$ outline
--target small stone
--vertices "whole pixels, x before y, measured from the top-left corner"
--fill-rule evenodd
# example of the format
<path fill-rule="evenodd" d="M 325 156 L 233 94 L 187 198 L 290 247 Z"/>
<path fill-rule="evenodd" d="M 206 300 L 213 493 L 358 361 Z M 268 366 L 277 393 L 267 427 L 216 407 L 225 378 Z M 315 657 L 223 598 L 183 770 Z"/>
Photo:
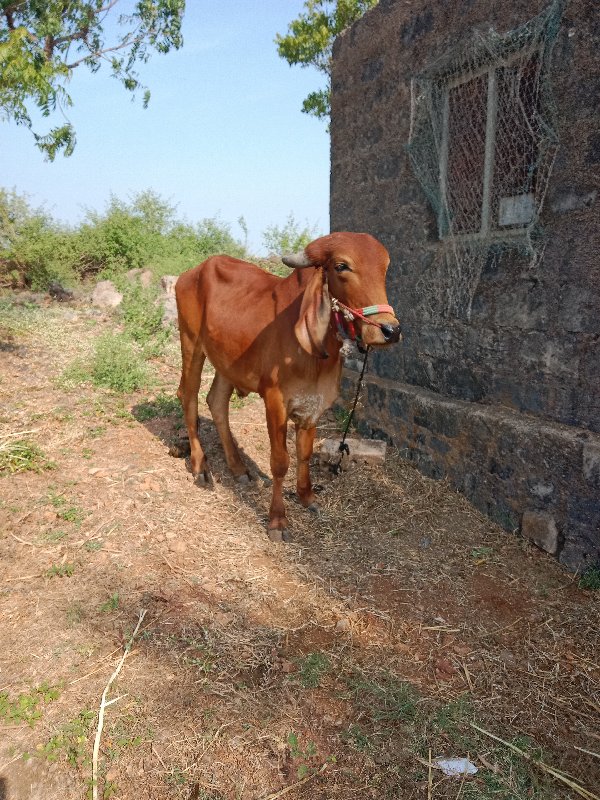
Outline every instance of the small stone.
<path fill-rule="evenodd" d="M 556 554 L 558 547 L 558 540 L 559 536 L 557 527 L 553 517 L 547 513 L 541 512 L 525 511 L 522 518 L 521 531 L 522 535 L 535 543 L 540 548 L 551 554 Z"/>
<path fill-rule="evenodd" d="M 462 657 L 469 655 L 473 651 L 473 647 L 469 645 L 465 644 L 457 644 L 452 645 L 453 652 Z"/>
<path fill-rule="evenodd" d="M 213 616 L 214 620 L 220 625 L 224 627 L 228 626 L 233 622 L 235 618 L 235 614 L 228 612 L 215 612 Z"/>
<path fill-rule="evenodd" d="M 335 626 L 335 631 L 339 633 L 347 632 L 350 628 L 350 622 L 347 618 L 343 618 L 338 620 Z"/>
<path fill-rule="evenodd" d="M 169 551 L 173 552 L 177 554 L 180 554 L 186 551 L 187 547 L 186 543 L 183 540 L 177 539 L 170 542 L 168 546 Z"/>
<path fill-rule="evenodd" d="M 444 677 L 446 676 L 450 677 L 456 673 L 456 669 L 452 663 L 447 659 L 441 658 L 436 661 L 435 666 L 436 670 L 440 675 Z"/>

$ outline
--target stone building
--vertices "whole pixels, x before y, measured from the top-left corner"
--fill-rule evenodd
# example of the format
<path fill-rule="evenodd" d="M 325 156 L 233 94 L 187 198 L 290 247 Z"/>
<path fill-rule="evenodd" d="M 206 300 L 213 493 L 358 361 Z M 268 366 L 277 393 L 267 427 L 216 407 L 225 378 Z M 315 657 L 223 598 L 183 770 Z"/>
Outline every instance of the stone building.
<path fill-rule="evenodd" d="M 600 562 L 600 107 L 600 13 L 597 0 L 503 0 L 380 0 L 379 4 L 334 42 L 332 75 L 331 230 L 369 231 L 384 243 L 392 255 L 387 291 L 403 326 L 404 345 L 374 354 L 360 424 L 364 431 L 390 440 L 427 475 L 448 478 L 471 502 L 508 530 L 519 530 L 574 570 Z M 356 375 L 347 369 L 345 381 L 353 386 Z"/>

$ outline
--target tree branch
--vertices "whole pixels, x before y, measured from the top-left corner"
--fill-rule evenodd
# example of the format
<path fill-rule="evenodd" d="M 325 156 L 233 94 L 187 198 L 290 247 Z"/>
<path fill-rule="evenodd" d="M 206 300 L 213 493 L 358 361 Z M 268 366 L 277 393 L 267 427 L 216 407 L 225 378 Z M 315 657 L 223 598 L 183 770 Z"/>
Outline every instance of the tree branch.
<path fill-rule="evenodd" d="M 107 53 L 117 51 L 141 42 L 144 40 L 145 36 L 139 36 L 133 39 L 128 39 L 119 44 L 112 47 L 94 51 L 90 51 L 89 54 L 74 62 L 65 65 L 67 69 L 73 69 L 86 61 L 90 58 L 99 58 Z"/>

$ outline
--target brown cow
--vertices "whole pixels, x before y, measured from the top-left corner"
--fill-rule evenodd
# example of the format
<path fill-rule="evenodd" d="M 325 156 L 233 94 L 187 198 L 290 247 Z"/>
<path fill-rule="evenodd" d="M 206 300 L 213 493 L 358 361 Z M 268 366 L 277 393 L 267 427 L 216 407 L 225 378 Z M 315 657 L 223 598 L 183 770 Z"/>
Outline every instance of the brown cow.
<path fill-rule="evenodd" d="M 282 260 L 296 269 L 286 278 L 277 277 L 252 264 L 226 256 L 215 256 L 181 275 L 175 284 L 182 352 L 182 375 L 177 395 L 182 403 L 191 449 L 191 471 L 199 484 L 208 482 L 207 462 L 198 437 L 198 394 L 205 357 L 213 364 L 216 373 L 207 400 L 230 469 L 240 483 L 250 479 L 229 426 L 229 400 L 234 389 L 243 396 L 250 392 L 258 392 L 264 400 L 270 442 L 273 489 L 268 526 L 271 541 L 289 540 L 281 487 L 289 465 L 286 440 L 288 418 L 296 424 L 297 492 L 301 503 L 312 510 L 319 510 L 308 473 L 318 419 L 338 396 L 342 362 L 340 355 L 342 341 L 331 305 L 353 319 L 364 346 L 383 346 L 400 339 L 400 326 L 387 302 L 385 280 L 390 256 L 383 245 L 367 233 L 336 233 L 323 236 L 309 244 L 303 252 Z"/>

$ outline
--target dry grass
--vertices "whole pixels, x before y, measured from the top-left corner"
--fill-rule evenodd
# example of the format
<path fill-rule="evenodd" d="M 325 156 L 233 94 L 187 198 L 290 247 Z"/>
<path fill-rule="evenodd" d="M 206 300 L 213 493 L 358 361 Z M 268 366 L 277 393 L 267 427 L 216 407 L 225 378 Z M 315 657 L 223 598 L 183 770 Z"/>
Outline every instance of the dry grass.
<path fill-rule="evenodd" d="M 232 426 L 256 480 L 243 492 L 230 479 L 206 407 L 201 408 L 201 432 L 214 474 L 213 488 L 201 491 L 191 483 L 183 461 L 168 456 L 169 444 L 180 434 L 180 413 L 167 403 L 178 382 L 173 346 L 154 363 L 155 389 L 123 399 L 87 385 L 64 387 L 55 378 L 112 324 L 86 311 L 51 307 L 34 313 L 55 320 L 62 337 L 46 336 L 52 324 L 17 330 L 0 363 L 1 437 L 27 435 L 58 467 L 50 472 L 27 471 L 0 479 L 0 543 L 2 563 L 0 690 L 11 701 L 43 684 L 61 688 L 35 725 L 0 723 L 0 792 L 11 798 L 82 798 L 89 787 L 95 719 L 102 695 L 143 608 L 148 610 L 133 648 L 110 692 L 98 760 L 100 797 L 259 800 L 282 798 L 417 798 L 477 800 L 550 800 L 573 797 L 573 791 L 480 729 L 562 773 L 593 794 L 600 782 L 600 690 L 598 593 L 583 590 L 552 559 L 493 525 L 446 485 L 425 479 L 391 450 L 385 468 L 358 467 L 333 481 L 321 473 L 322 516 L 314 517 L 293 500 L 294 472 L 287 479 L 287 503 L 296 541 L 288 546 L 270 545 L 264 531 L 270 496 L 267 439 L 260 400 L 232 410 Z M 450 779 L 429 766 L 433 757 L 469 755 L 480 771 L 472 778 Z M 72 576 L 46 577 L 52 565 L 73 565 Z M 324 435 L 335 427 L 333 418 L 324 422 Z"/>

